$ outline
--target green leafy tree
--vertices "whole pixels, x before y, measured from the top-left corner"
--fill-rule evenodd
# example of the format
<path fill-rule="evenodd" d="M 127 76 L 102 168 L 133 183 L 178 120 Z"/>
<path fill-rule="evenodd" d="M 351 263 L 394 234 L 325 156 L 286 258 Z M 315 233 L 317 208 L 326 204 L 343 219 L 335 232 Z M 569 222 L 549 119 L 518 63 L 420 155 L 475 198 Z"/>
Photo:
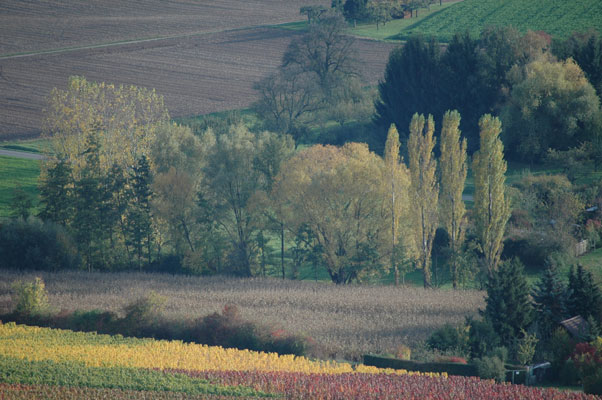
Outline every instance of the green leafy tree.
<path fill-rule="evenodd" d="M 343 14 L 348 21 L 353 21 L 355 25 L 356 21 L 362 21 L 369 16 L 369 12 L 368 8 L 369 0 L 346 0 L 343 7 Z"/>
<path fill-rule="evenodd" d="M 509 100 L 501 114 L 506 129 L 505 142 L 508 148 L 517 148 L 517 156 L 525 160 L 541 159 L 545 156 L 548 149 L 567 150 L 585 141 L 592 141 L 597 127 L 597 119 L 600 112 L 600 103 L 595 91 L 575 61 L 556 62 L 543 60 L 537 60 L 528 64 L 521 70 L 513 69 L 513 84 Z"/>
<path fill-rule="evenodd" d="M 507 346 L 511 345 L 514 339 L 519 337 L 520 331 L 529 327 L 533 317 L 532 308 L 529 296 L 531 291 L 524 275 L 524 268 L 520 260 L 514 259 L 500 263 L 499 269 L 492 273 L 486 285 L 487 295 L 486 300 L 486 308 L 482 312 L 483 317 L 492 323 L 493 328 L 500 337 L 503 344 Z"/>
<path fill-rule="evenodd" d="M 467 174 L 467 168 L 466 139 L 461 140 L 459 127 L 460 121 L 460 115 L 457 111 L 449 112 L 444 115 L 440 143 L 440 194 L 439 198 L 440 206 L 440 216 L 441 222 L 449 234 L 451 256 L 450 263 L 454 290 L 458 287 L 459 278 L 457 257 L 463 244 L 467 221 L 465 215 L 466 211 L 462 195 Z"/>
<path fill-rule="evenodd" d="M 284 164 L 274 186 L 273 196 L 283 205 L 283 215 L 288 230 L 295 236 L 303 228 L 311 231 L 310 255 L 317 258 L 335 284 L 345 284 L 385 272 L 388 264 L 383 265 L 384 256 L 390 252 L 389 234 L 391 229 L 390 220 L 385 210 L 390 199 L 383 181 L 383 161 L 363 144 L 349 143 L 341 147 L 315 145 L 301 151 Z"/>
<path fill-rule="evenodd" d="M 256 167 L 257 156 L 263 150 L 264 142 L 242 125 L 231 127 L 229 132 L 214 138 L 211 132 L 205 134 L 204 141 L 210 144 L 207 150 L 206 157 L 207 162 L 204 166 L 200 192 L 202 197 L 213 214 L 213 220 L 226 234 L 232 245 L 230 257 L 231 261 L 232 273 L 244 276 L 251 276 L 255 265 L 256 247 L 255 237 L 261 226 L 262 210 L 251 206 L 251 200 L 255 193 L 260 189 L 264 176 Z"/>
<path fill-rule="evenodd" d="M 503 247 L 503 239 L 505 228 L 511 212 L 509 200 L 505 194 L 505 174 L 507 165 L 503 157 L 503 145 L 499 137 L 501 126 L 499 119 L 490 115 L 484 115 L 479 122 L 481 134 L 480 147 L 473 157 L 473 172 L 475 189 L 473 214 L 476 233 L 479 240 L 484 257 L 485 267 L 491 276 L 497 268 Z"/>
<path fill-rule="evenodd" d="M 599 97 L 602 97 L 602 39 L 599 32 L 591 30 L 587 32 L 575 32 L 567 39 L 563 41 L 559 40 L 553 42 L 552 49 L 553 53 L 562 60 L 566 60 L 571 57 L 580 67 L 584 72 L 588 80 L 595 89 Z"/>
<path fill-rule="evenodd" d="M 408 145 L 409 170 L 410 174 L 410 201 L 415 210 L 412 214 L 414 231 L 414 238 L 418 253 L 418 266 L 422 269 L 425 289 L 431 287 L 431 255 L 435 233 L 438 223 L 437 215 L 439 196 L 439 189 L 436 174 L 437 165 L 433 153 L 435 144 L 434 133 L 435 128 L 433 119 L 430 114 L 425 128 L 425 119 L 423 115 L 415 114 L 411 121 Z"/>

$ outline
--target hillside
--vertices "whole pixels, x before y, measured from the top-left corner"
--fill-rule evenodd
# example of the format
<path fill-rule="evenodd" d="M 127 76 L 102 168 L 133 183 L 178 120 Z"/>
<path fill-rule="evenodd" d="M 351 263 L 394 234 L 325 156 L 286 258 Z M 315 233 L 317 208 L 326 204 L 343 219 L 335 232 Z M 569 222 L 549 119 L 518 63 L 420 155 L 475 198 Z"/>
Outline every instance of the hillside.
<path fill-rule="evenodd" d="M 530 30 L 536 31 L 541 30 L 550 34 L 554 37 L 565 38 L 575 31 L 586 31 L 592 28 L 602 32 L 602 2 L 587 0 L 576 0 L 568 2 L 563 0 L 544 0 L 540 1 L 520 0 L 465 0 L 431 15 L 408 27 L 395 36 L 396 39 L 403 39 L 413 34 L 419 33 L 436 36 L 441 41 L 449 40 L 455 32 L 468 31 L 472 34 L 477 34 L 485 27 L 489 25 L 501 26 L 506 25 L 511 25 L 523 32 Z"/>

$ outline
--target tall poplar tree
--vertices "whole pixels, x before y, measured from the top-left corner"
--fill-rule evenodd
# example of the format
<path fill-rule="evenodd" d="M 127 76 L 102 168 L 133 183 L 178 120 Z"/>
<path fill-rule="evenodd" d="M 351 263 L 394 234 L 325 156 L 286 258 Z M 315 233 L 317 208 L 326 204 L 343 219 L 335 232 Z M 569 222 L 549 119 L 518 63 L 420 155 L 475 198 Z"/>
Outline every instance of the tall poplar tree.
<path fill-rule="evenodd" d="M 433 154 L 433 149 L 435 144 L 434 133 L 434 123 L 433 118 L 430 114 L 425 126 L 425 116 L 415 113 L 411 121 L 408 145 L 409 167 L 411 180 L 410 189 L 410 202 L 416 209 L 412 212 L 415 241 L 418 249 L 419 266 L 423 269 L 424 288 L 431 288 L 431 255 L 434 237 L 438 222 L 437 214 L 439 191 L 436 175 L 436 161 Z"/>
<path fill-rule="evenodd" d="M 497 269 L 503 246 L 502 241 L 506 224 L 510 216 L 510 207 L 509 200 L 505 194 L 505 173 L 507 169 L 507 164 L 503 157 L 503 145 L 499 137 L 501 130 L 501 121 L 496 117 L 486 114 L 479 120 L 480 134 L 480 148 L 473 156 L 473 172 L 475 189 L 474 198 L 474 218 L 476 231 L 484 256 L 484 261 L 490 278 Z"/>
<path fill-rule="evenodd" d="M 467 174 L 467 166 L 466 139 L 460 140 L 460 115 L 458 111 L 447 111 L 444 116 L 440 142 L 440 205 L 439 209 L 441 221 L 448 233 L 450 239 L 452 283 L 455 290 L 459 284 L 457 256 L 465 237 L 466 219 L 465 215 L 466 211 L 462 196 Z"/>
<path fill-rule="evenodd" d="M 401 184 L 399 181 L 400 157 L 399 153 L 400 145 L 398 131 L 393 123 L 389 129 L 385 146 L 384 160 L 385 162 L 385 183 L 390 194 L 391 230 L 391 262 L 394 268 L 395 284 L 397 287 L 399 284 L 399 272 L 397 260 L 394 259 L 396 253 L 398 226 L 399 214 L 398 210 L 400 201 L 398 194 Z"/>

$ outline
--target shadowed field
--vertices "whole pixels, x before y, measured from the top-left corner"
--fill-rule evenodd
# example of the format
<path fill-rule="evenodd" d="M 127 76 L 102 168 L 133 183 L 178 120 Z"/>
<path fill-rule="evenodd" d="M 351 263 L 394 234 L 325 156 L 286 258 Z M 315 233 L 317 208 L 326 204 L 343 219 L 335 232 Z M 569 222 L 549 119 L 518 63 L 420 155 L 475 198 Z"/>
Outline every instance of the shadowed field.
<path fill-rule="evenodd" d="M 473 315 L 479 307 L 484 307 L 483 293 L 478 291 L 449 291 L 387 286 L 336 286 L 332 284 L 272 279 L 238 279 L 222 277 L 205 278 L 135 273 L 119 273 L 111 274 L 76 272 L 27 274 L 22 275 L 0 269 L 0 312 L 10 311 L 10 285 L 17 280 L 33 280 L 34 276 L 41 276 L 46 283 L 51 304 L 58 309 L 107 309 L 120 312 L 124 305 L 153 291 L 167 297 L 166 315 L 176 317 L 199 317 L 222 309 L 225 304 L 233 304 L 239 307 L 244 318 L 286 329 L 292 332 L 308 334 L 324 347 L 328 356 L 352 358 L 368 352 L 392 352 L 401 344 L 412 345 L 427 338 L 433 330 L 447 323 L 461 323 L 466 315 Z"/>

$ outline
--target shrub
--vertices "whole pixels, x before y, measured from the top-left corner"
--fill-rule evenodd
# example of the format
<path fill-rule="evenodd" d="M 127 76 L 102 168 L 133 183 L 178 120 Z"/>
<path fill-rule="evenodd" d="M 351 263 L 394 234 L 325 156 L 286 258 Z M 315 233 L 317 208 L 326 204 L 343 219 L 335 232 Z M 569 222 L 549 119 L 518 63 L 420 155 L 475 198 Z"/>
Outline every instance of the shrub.
<path fill-rule="evenodd" d="M 13 297 L 14 308 L 13 313 L 21 317 L 36 317 L 46 315 L 49 311 L 49 307 L 48 298 L 43 280 L 37 276 L 33 282 L 19 282 L 14 285 L 14 299 Z"/>
<path fill-rule="evenodd" d="M 484 356 L 483 358 L 473 360 L 477 370 L 480 378 L 485 379 L 493 379 L 497 382 L 503 382 L 506 376 L 506 372 L 503 361 L 499 357 L 495 356 Z"/>
<path fill-rule="evenodd" d="M 282 354 L 304 355 L 308 351 L 309 343 L 306 338 L 289 334 L 282 330 L 271 331 L 267 328 L 242 319 L 237 307 L 233 305 L 226 305 L 220 313 L 214 313 L 197 320 L 190 331 L 190 340 L 199 343 L 226 347 L 259 351 L 275 352 Z"/>
<path fill-rule="evenodd" d="M 583 389 L 586 394 L 602 395 L 602 368 L 597 368 L 595 372 L 591 375 L 583 378 Z"/>
<path fill-rule="evenodd" d="M 562 372 L 565 366 L 565 363 L 573 351 L 576 343 L 563 328 L 557 328 L 552 335 L 547 344 L 549 355 L 551 362 L 552 375 L 556 377 L 563 377 L 567 374 Z M 575 371 L 574 365 L 572 365 L 572 371 Z"/>
<path fill-rule="evenodd" d="M 266 346 L 262 346 L 262 351 L 275 352 L 279 354 L 291 354 L 299 356 L 304 355 L 308 352 L 309 344 L 310 344 L 308 340 L 302 336 L 294 335 L 282 330 L 279 330 L 272 332 L 270 339 Z"/>
<path fill-rule="evenodd" d="M 62 269 L 71 269 L 76 268 L 80 265 L 80 261 L 76 246 L 71 238 L 63 228 L 53 223 L 48 222 L 44 223 L 36 219 L 31 218 L 27 221 L 15 220 L 0 225 L 0 260 L 3 268 L 19 270 L 39 270 L 56 271 Z"/>
<path fill-rule="evenodd" d="M 500 346 L 500 337 L 495 331 L 491 322 L 487 320 L 481 320 L 483 321 L 469 319 L 466 323 L 470 326 L 469 331 L 468 345 L 471 358 L 480 358 L 489 354 L 496 348 Z"/>
<path fill-rule="evenodd" d="M 536 347 L 538 340 L 535 334 L 530 334 L 523 330 L 522 331 L 523 337 L 517 340 L 516 347 L 516 355 L 517 359 L 521 365 L 526 365 L 530 363 L 535 353 Z"/>
<path fill-rule="evenodd" d="M 455 351 L 465 353 L 468 346 L 468 337 L 465 326 L 459 326 L 455 327 L 450 324 L 446 324 L 438 329 L 428 338 L 426 343 L 429 348 L 444 351 Z"/>
<path fill-rule="evenodd" d="M 404 360 L 410 360 L 411 358 L 411 348 L 405 345 L 399 345 L 396 351 L 396 358 Z"/>
<path fill-rule="evenodd" d="M 77 331 L 107 333 L 107 334 L 114 333 L 118 319 L 117 314 L 112 312 L 99 310 L 81 311 L 78 310 L 67 316 L 66 320 L 64 323 L 66 329 Z M 61 323 L 58 321 L 57 325 Z"/>
<path fill-rule="evenodd" d="M 160 323 L 160 316 L 167 299 L 152 292 L 148 296 L 142 297 L 130 303 L 124 307 L 125 317 L 119 322 L 122 326 L 121 332 L 126 335 L 141 336 L 154 336 L 152 328 Z"/>

